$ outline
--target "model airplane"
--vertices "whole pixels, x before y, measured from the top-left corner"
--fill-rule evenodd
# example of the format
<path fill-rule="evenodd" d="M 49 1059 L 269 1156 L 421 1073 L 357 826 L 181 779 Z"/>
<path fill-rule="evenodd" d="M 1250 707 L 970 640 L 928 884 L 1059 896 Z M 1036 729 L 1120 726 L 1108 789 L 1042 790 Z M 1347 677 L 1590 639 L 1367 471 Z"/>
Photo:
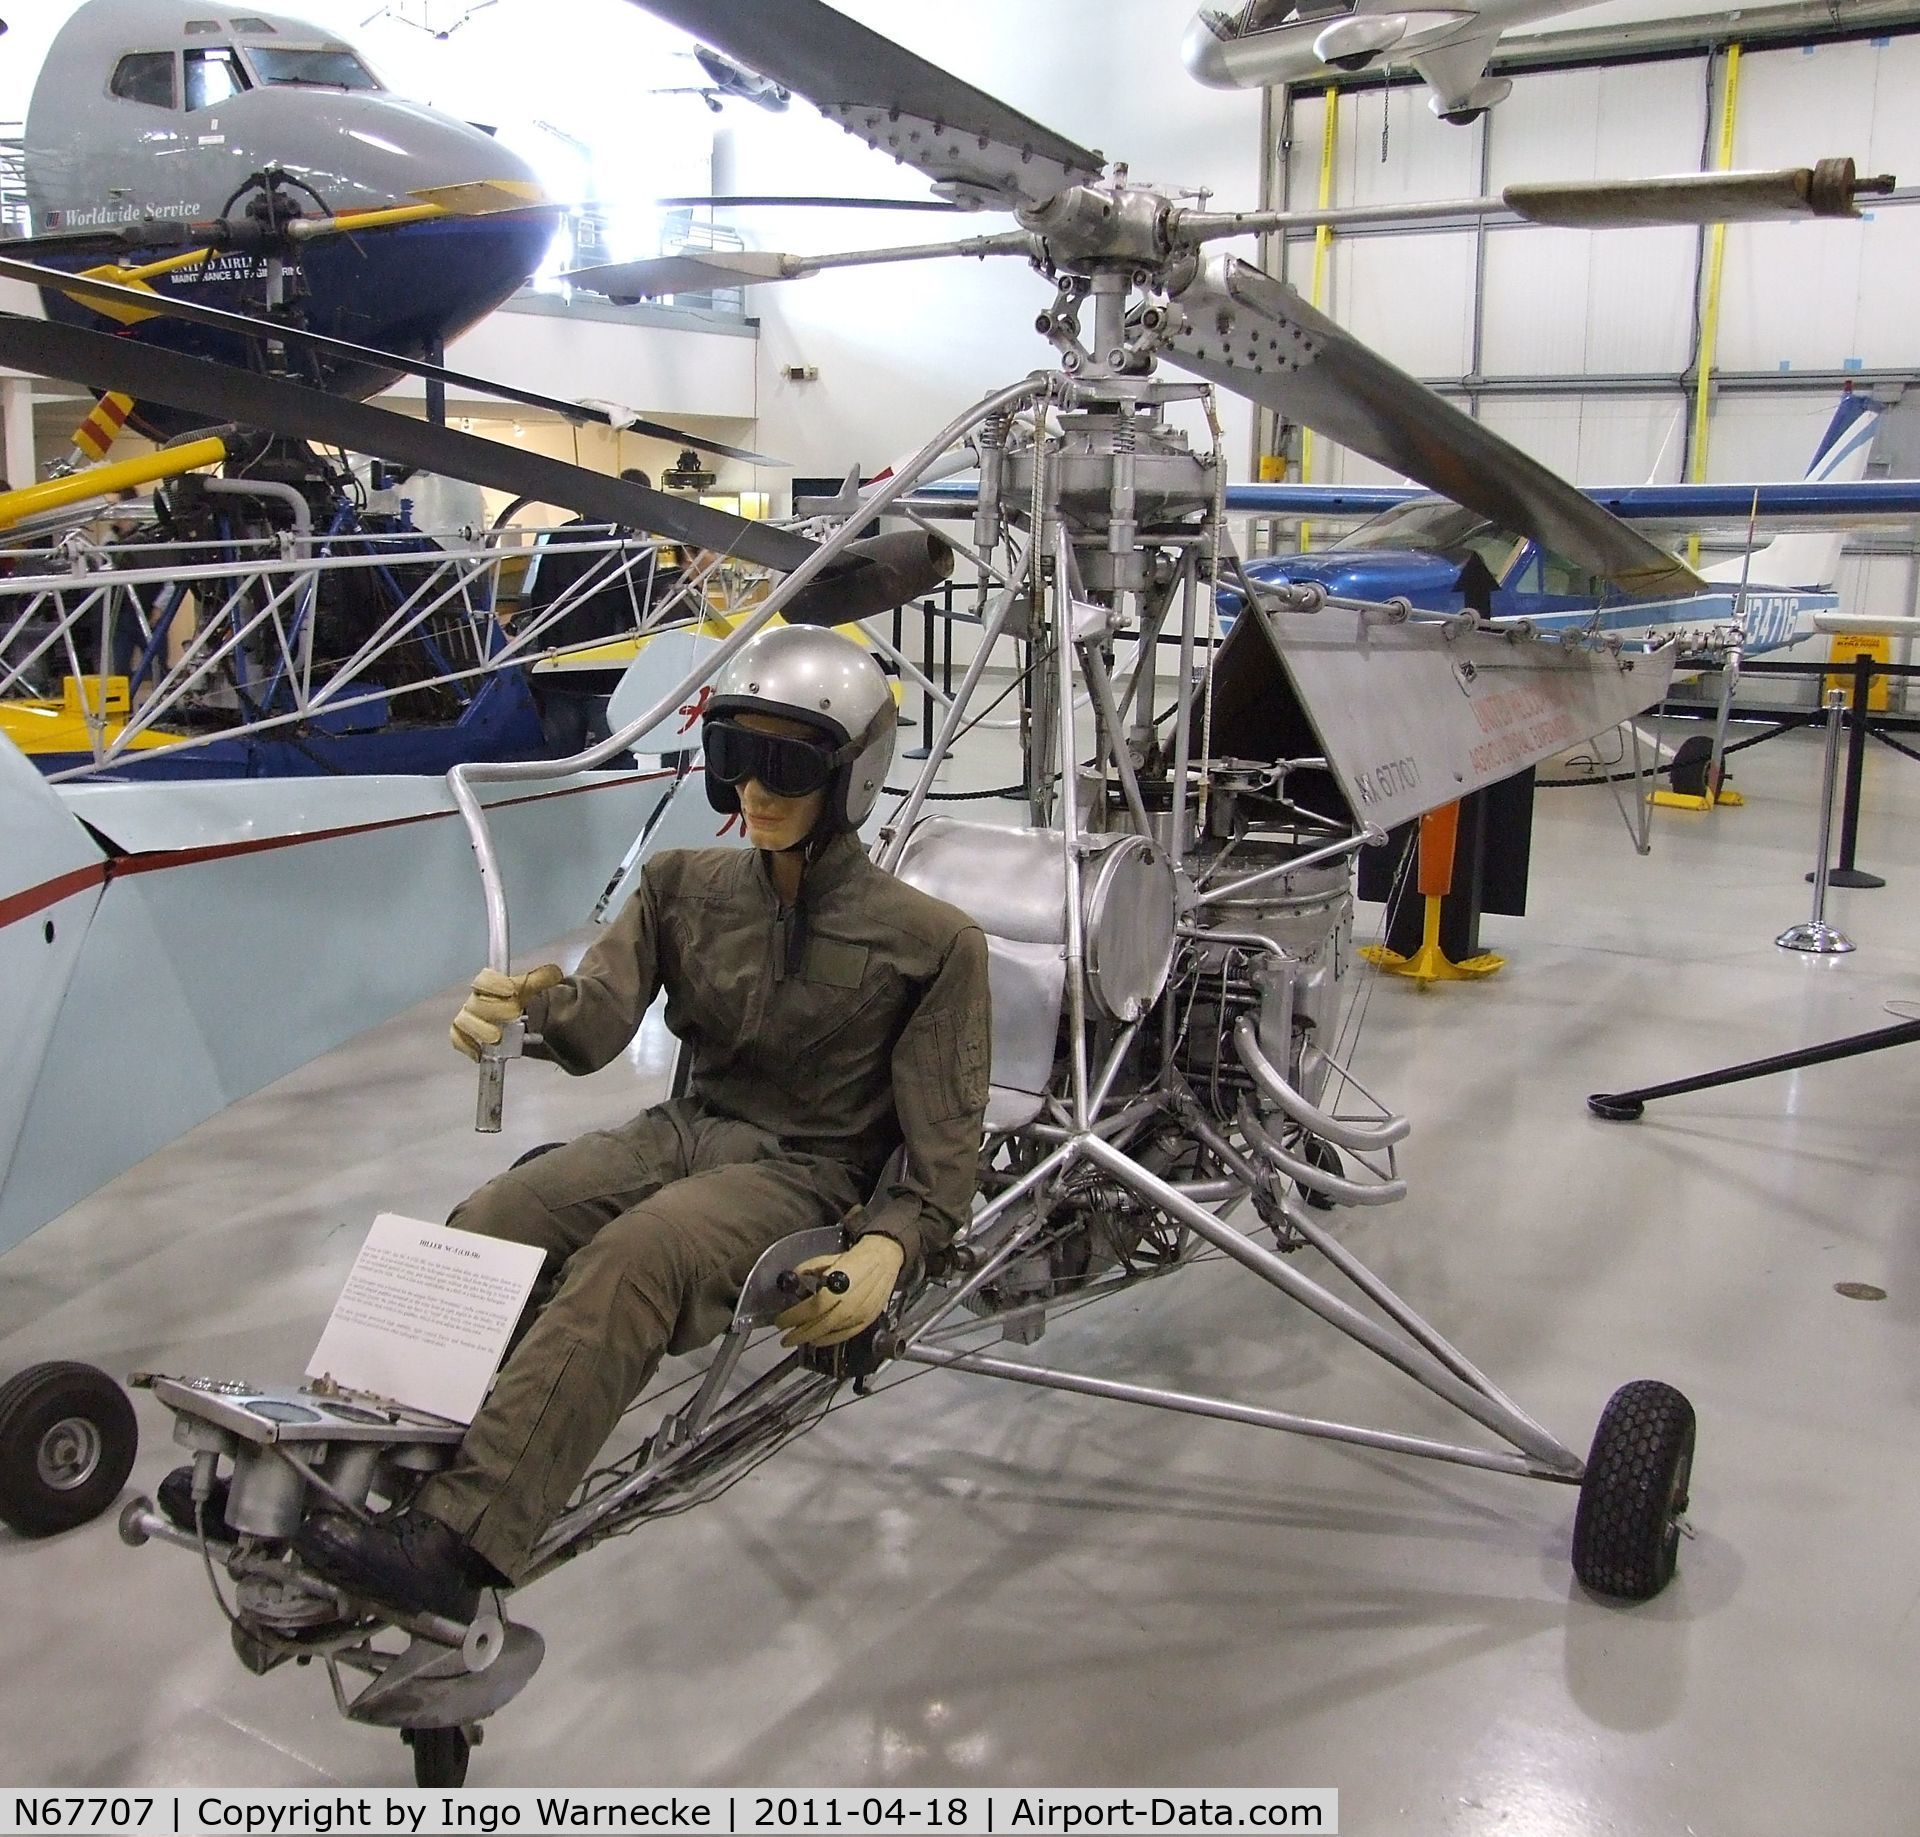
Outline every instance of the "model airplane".
<path fill-rule="evenodd" d="M 1781 533 L 1759 549 L 1703 569 L 1704 592 L 1624 604 L 1538 546 L 1430 496 L 1414 497 L 1376 517 L 1326 551 L 1253 561 L 1245 572 L 1257 584 L 1280 587 L 1311 582 L 1340 595 L 1382 599 L 1404 596 L 1426 611 L 1457 611 L 1469 604 L 1495 619 L 1529 620 L 1538 630 L 1607 630 L 1655 641 L 1677 637 L 1690 650 L 1716 634 L 1736 634 L 1746 657 L 1784 647 L 1813 632 L 1815 615 L 1834 610 L 1845 523 L 1904 508 L 1920 508 L 1920 483 L 1863 480 L 1875 430 L 1884 409 L 1866 396 L 1844 395 L 1799 487 L 1768 493 L 1762 487 L 1670 486 L 1593 492 L 1594 499 L 1631 521 L 1710 515 L 1707 504 L 1721 504 L 1738 516 L 1762 516 L 1762 497 L 1804 521 L 1818 515 L 1829 523 L 1826 533 Z"/>
<path fill-rule="evenodd" d="M 1511 93 L 1511 81 L 1489 75 L 1489 61 L 1501 36 L 1513 28 L 1573 11 L 1595 0 L 1481 0 L 1477 3 L 1401 10 L 1381 0 L 1246 0 L 1237 7 L 1203 6 L 1190 23 L 1181 46 L 1183 62 L 1197 81 L 1223 89 L 1312 82 L 1369 68 L 1412 65 L 1429 88 L 1429 107 L 1440 119 L 1460 126 L 1472 122 Z"/>

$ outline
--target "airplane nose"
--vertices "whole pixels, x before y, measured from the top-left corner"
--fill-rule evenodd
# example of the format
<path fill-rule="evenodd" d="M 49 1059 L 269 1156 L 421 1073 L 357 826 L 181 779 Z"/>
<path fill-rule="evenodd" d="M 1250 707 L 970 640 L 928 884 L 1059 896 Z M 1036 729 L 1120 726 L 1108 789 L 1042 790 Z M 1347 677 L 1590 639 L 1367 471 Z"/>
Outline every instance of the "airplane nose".
<path fill-rule="evenodd" d="M 312 185 L 333 211 L 362 210 L 409 201 L 416 192 L 500 180 L 520 187 L 539 183 L 531 165 L 483 130 L 432 109 L 384 95 L 302 92 L 297 101 L 282 90 L 271 93 L 272 111 L 262 110 L 257 130 L 249 135 L 238 105 L 267 99 L 269 92 L 256 91 L 227 105 L 239 134 L 260 141 L 259 152 Z"/>
<path fill-rule="evenodd" d="M 1204 85 L 1217 88 L 1233 88 L 1235 84 L 1228 63 L 1228 44 L 1212 27 L 1203 11 L 1195 14 L 1188 24 L 1181 46 L 1181 60 L 1191 76 Z"/>

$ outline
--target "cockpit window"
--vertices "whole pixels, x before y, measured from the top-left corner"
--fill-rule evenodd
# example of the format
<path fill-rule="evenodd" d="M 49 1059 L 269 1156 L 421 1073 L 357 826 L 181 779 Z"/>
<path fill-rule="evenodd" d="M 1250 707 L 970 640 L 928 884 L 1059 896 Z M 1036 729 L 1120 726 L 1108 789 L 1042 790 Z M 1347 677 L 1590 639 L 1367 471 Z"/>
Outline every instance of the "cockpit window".
<path fill-rule="evenodd" d="M 132 53 L 122 58 L 116 66 L 110 84 L 110 91 L 114 96 L 161 108 L 172 109 L 177 106 L 175 83 L 175 60 L 171 52 Z"/>
<path fill-rule="evenodd" d="M 1441 498 L 1419 497 L 1398 505 L 1367 521 L 1340 541 L 1341 550 L 1393 549 L 1458 554 L 1463 561 L 1468 548 L 1478 546 L 1474 538 L 1498 534 L 1486 517 Z"/>
<path fill-rule="evenodd" d="M 1238 12 L 1216 11 L 1212 16 L 1228 37 L 1239 38 L 1312 21 L 1326 21 L 1355 11 L 1355 0 L 1249 0 Z"/>
<path fill-rule="evenodd" d="M 260 80 L 267 85 L 300 85 L 330 87 L 352 90 L 376 90 L 381 87 L 372 74 L 353 52 L 343 47 L 299 48 L 267 47 L 249 46 L 249 57 Z"/>
<path fill-rule="evenodd" d="M 230 47 L 223 46 L 184 52 L 186 108 L 191 111 L 217 105 L 251 86 L 234 50 Z"/>
<path fill-rule="evenodd" d="M 277 29 L 269 20 L 256 16 L 238 16 L 230 22 L 234 31 L 238 33 L 261 35 L 276 35 Z"/>
<path fill-rule="evenodd" d="M 1481 514 L 1438 497 L 1418 497 L 1384 512 L 1340 539 L 1340 550 L 1402 550 L 1441 555 L 1464 565 L 1470 557 L 1477 555 L 1497 581 L 1503 582 L 1525 544 L 1524 538 L 1502 529 Z"/>

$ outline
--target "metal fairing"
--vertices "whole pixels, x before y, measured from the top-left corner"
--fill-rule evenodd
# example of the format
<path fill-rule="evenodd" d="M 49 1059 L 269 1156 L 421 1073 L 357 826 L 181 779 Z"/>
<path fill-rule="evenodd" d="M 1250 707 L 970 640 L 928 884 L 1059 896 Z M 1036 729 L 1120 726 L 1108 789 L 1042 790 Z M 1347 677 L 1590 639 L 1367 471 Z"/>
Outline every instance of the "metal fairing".
<path fill-rule="evenodd" d="M 11 1245 L 158 1146 L 240 1097 L 471 971 L 486 947 L 467 838 L 444 780 L 391 777 L 165 785 L 87 785 L 52 791 L 12 747 L 0 748 L 0 831 L 45 829 L 49 798 L 117 852 L 104 887 L 0 926 L 0 963 L 10 990 L 25 990 L 32 1028 L 17 1029 L 0 1093 L 0 1249 Z M 625 846 L 673 781 L 667 774 L 597 773 L 561 780 L 534 799 L 499 792 L 494 817 L 529 939 L 553 937 L 580 923 Z M 711 841 L 712 816 L 702 802 L 679 797 L 656 833 L 663 845 Z M 10 851 L 0 905 L 43 886 L 44 859 L 23 867 Z M 61 954 L 50 967 L 40 952 L 44 918 L 55 918 Z M 41 1015 L 57 968 L 65 985 L 54 1014 Z M 10 1102 L 21 1114 L 17 1129 L 4 1130 Z M 209 948 L 209 914 L 217 914 L 217 948 Z"/>
<path fill-rule="evenodd" d="M 0 886 L 0 987 L 7 991 L 8 1049 L 0 1058 L 0 1166 L 11 1155 L 89 924 L 102 897 L 105 852 L 15 747 L 0 742 L 0 832 L 6 836 L 5 884 Z"/>
<path fill-rule="evenodd" d="M 1284 726 L 1288 699 L 1320 746 L 1347 807 L 1358 821 L 1388 829 L 1504 778 L 1647 710 L 1664 699 L 1673 668 L 1674 646 L 1647 652 L 1517 640 L 1496 633 L 1450 631 L 1440 624 L 1384 622 L 1376 610 L 1329 604 L 1312 613 L 1260 612 L 1236 623 L 1232 644 L 1223 652 L 1216 729 L 1238 746 L 1254 738 L 1236 725 L 1234 710 Z M 1265 687 L 1249 699 L 1254 672 L 1276 666 L 1284 683 L 1284 701 Z M 1265 659 L 1251 655 L 1257 634 L 1270 649 Z"/>

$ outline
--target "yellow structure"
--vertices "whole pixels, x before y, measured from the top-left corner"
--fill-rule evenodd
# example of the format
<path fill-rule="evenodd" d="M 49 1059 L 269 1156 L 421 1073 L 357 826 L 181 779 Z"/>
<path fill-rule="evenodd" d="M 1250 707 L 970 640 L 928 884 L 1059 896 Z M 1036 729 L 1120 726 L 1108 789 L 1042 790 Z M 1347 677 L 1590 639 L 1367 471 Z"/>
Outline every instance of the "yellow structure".
<path fill-rule="evenodd" d="M 1447 957 L 1439 941 L 1444 899 L 1452 887 L 1460 807 L 1457 801 L 1426 814 L 1420 819 L 1417 889 L 1425 898 L 1422 943 L 1412 955 L 1403 955 L 1385 946 L 1362 946 L 1359 954 L 1382 970 L 1424 983 L 1476 980 L 1491 975 L 1504 966 L 1505 959 L 1494 953 L 1483 953 L 1456 963 Z"/>

